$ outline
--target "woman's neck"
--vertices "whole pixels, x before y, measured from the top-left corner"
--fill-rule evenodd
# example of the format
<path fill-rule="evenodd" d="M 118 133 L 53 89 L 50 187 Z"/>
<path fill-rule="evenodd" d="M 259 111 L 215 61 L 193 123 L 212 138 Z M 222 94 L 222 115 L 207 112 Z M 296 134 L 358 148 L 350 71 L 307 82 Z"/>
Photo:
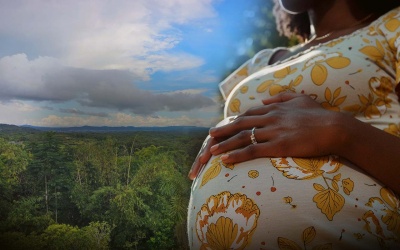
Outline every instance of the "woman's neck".
<path fill-rule="evenodd" d="M 333 32 L 337 35 L 342 35 L 341 33 L 346 33 L 346 31 L 351 31 L 360 27 L 366 24 L 362 23 L 356 23 L 372 13 L 366 13 L 361 10 L 361 8 L 355 8 L 355 6 L 351 6 L 352 1 L 342 0 L 336 0 L 334 1 L 315 1 L 317 2 L 313 8 L 309 10 L 310 21 L 315 34 L 311 34 L 318 37 L 322 37 Z"/>

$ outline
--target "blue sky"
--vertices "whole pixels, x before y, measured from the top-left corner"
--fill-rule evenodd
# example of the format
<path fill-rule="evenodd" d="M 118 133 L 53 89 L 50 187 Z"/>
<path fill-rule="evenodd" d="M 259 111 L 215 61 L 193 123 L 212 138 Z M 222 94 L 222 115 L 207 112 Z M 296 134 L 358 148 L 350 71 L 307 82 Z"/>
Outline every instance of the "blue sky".
<path fill-rule="evenodd" d="M 109 1 L 105 0 L 69 1 L 20 0 L 16 1 L 0 0 L 0 39 L 2 43 L 0 50 L 0 123 L 21 125 L 26 124 L 41 126 L 161 126 L 182 125 L 213 126 L 221 117 L 221 103 L 218 93 L 218 83 L 237 61 L 238 56 L 245 50 L 246 40 L 244 33 L 248 32 L 254 19 L 252 9 L 256 8 L 254 0 L 161 0 Z"/>

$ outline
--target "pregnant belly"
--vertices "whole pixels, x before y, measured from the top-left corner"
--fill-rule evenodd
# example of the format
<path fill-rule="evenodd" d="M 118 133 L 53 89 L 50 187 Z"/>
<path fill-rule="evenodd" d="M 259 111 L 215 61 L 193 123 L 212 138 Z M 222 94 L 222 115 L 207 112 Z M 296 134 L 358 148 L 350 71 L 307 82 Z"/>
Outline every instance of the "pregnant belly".
<path fill-rule="evenodd" d="M 193 182 L 188 212 L 188 232 L 190 248 L 195 249 L 296 249 L 327 247 L 322 249 L 378 249 L 382 246 L 399 248 L 400 232 L 399 199 L 390 191 L 352 165 L 341 161 L 336 157 L 332 156 L 305 159 L 297 158 L 263 158 L 232 165 L 224 165 L 218 156 L 214 156 L 208 163 Z"/>

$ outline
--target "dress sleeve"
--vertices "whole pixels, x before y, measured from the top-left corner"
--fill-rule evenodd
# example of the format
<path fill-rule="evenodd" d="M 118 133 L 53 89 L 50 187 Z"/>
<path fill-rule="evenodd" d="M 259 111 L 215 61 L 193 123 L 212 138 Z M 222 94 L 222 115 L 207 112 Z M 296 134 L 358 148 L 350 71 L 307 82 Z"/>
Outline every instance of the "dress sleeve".
<path fill-rule="evenodd" d="M 219 84 L 219 88 L 222 95 L 225 100 L 226 100 L 229 94 L 235 86 L 249 75 L 249 71 L 248 69 L 252 59 L 250 59 L 247 61 L 232 73 L 227 77 Z"/>
<path fill-rule="evenodd" d="M 264 49 L 257 53 L 254 57 L 250 59 L 242 65 L 219 84 L 219 88 L 224 99 L 226 100 L 229 95 L 234 88 L 236 86 L 243 80 L 252 74 L 256 72 L 262 68 L 269 65 L 270 58 L 277 50 L 281 50 L 285 48 L 280 47 L 273 49 Z"/>

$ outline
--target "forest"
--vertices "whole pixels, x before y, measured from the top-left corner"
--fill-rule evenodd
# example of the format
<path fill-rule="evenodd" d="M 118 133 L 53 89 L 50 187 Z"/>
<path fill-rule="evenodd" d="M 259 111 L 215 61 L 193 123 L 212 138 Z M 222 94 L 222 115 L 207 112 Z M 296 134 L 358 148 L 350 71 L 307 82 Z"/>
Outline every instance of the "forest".
<path fill-rule="evenodd" d="M 187 174 L 200 146 L 208 133 L 208 129 L 188 131 L 152 132 L 74 133 L 44 132 L 7 125 L 0 125 L 0 246 L 4 249 L 187 249 L 186 216 L 191 182 L 187 179 Z"/>

